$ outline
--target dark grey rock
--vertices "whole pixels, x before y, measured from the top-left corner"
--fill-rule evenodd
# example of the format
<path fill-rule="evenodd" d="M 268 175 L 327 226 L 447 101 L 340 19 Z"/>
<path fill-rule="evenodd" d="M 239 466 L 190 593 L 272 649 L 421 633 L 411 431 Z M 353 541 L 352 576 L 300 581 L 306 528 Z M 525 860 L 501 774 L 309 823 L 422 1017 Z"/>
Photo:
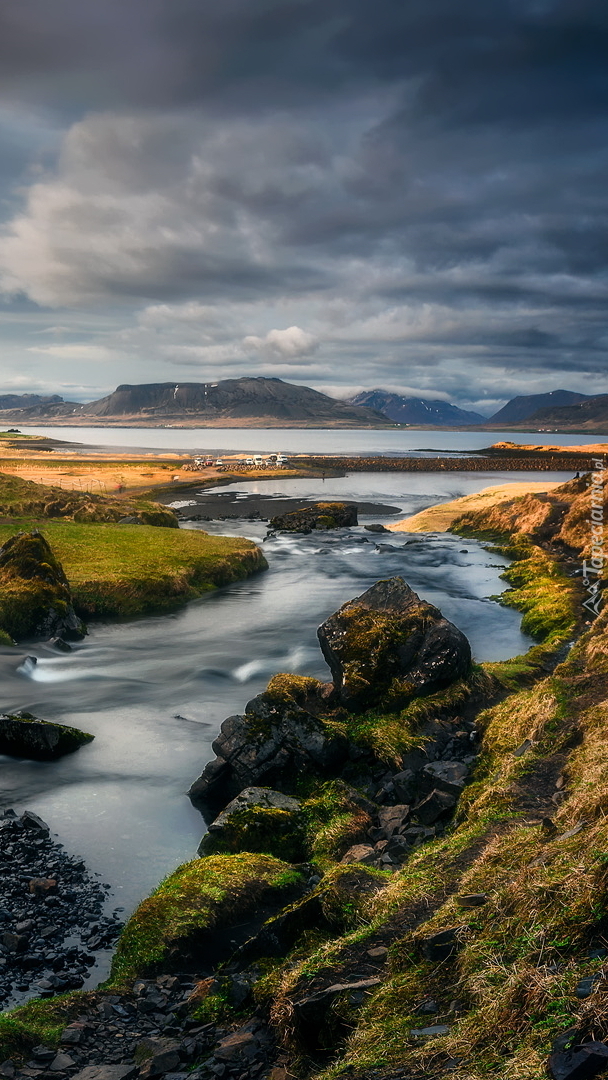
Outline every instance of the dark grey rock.
<path fill-rule="evenodd" d="M 460 761 L 447 761 L 442 760 L 429 763 L 423 768 L 424 777 L 429 781 L 431 787 L 441 790 L 458 797 L 462 792 L 468 773 L 468 767 Z"/>
<path fill-rule="evenodd" d="M 125 1064 L 106 1064 L 104 1065 L 93 1065 L 87 1066 L 72 1076 L 71 1080 L 129 1080 L 137 1074 L 137 1067 L 133 1064 L 129 1065 Z"/>
<path fill-rule="evenodd" d="M 425 1038 L 449 1034 L 450 1030 L 449 1025 L 439 1024 L 420 1029 L 410 1029 L 410 1035 L 415 1038 Z"/>
<path fill-rule="evenodd" d="M 580 980 L 575 989 L 575 996 L 579 999 L 585 999 L 591 996 L 602 980 L 602 976 L 598 974 L 589 976 Z"/>
<path fill-rule="evenodd" d="M 53 1058 L 49 1065 L 50 1070 L 57 1072 L 65 1071 L 70 1068 L 75 1064 L 74 1059 L 65 1053 L 59 1052 Z"/>
<path fill-rule="evenodd" d="M 427 938 L 422 941 L 422 951 L 425 958 L 430 961 L 439 962 L 447 959 L 457 951 L 459 946 L 458 939 L 458 928 L 450 928 L 439 932 Z"/>
<path fill-rule="evenodd" d="M 548 1071 L 553 1080 L 588 1080 L 608 1071 L 608 1046 L 604 1043 L 591 1041 L 577 1046 L 570 1050 L 556 1051 L 550 1055 L 548 1063 Z"/>
<path fill-rule="evenodd" d="M 188 794 L 196 805 L 224 806 L 245 788 L 266 786 L 273 787 L 300 774 L 322 776 L 335 775 L 348 758 L 348 739 L 326 728 L 319 719 L 295 703 L 288 708 L 276 704 L 265 693 L 247 703 L 245 714 L 228 717 L 221 726 L 220 733 L 211 746 L 217 757 L 206 766 L 202 775 L 192 786 Z"/>
<path fill-rule="evenodd" d="M 351 846 L 340 861 L 344 864 L 353 863 L 360 863 L 369 865 L 375 861 L 377 853 L 372 845 L 363 843 Z"/>
<path fill-rule="evenodd" d="M 299 801 L 267 787 L 259 787 L 251 786 L 241 791 L 215 819 L 208 827 L 208 832 L 203 838 L 198 849 L 198 855 L 205 855 L 217 850 L 218 841 L 229 847 L 232 833 L 239 814 L 246 810 L 265 809 L 283 810 L 290 814 L 290 824 L 293 829 L 297 827 L 296 817 L 301 813 L 301 805 Z"/>
<path fill-rule="evenodd" d="M 485 905 L 487 902 L 488 898 L 486 894 L 478 893 L 473 894 L 467 894 L 456 897 L 456 901 L 459 907 L 467 909 L 471 909 Z"/>
<path fill-rule="evenodd" d="M 350 709 L 363 709 L 381 700 L 390 688 L 392 695 L 400 691 L 405 696 L 440 688 L 467 674 L 471 663 L 470 647 L 466 637 L 433 606 L 421 600 L 400 576 L 377 583 L 364 593 L 343 606 L 318 629 L 319 644 L 330 668 L 339 700 Z"/>
<path fill-rule="evenodd" d="M 430 825 L 437 821 L 440 817 L 453 809 L 456 804 L 456 797 L 445 792 L 434 790 L 429 796 L 413 809 L 413 816 L 423 824 Z"/>
<path fill-rule="evenodd" d="M 68 753 L 73 752 L 83 745 L 93 740 L 93 736 L 71 727 L 42 720 L 28 713 L 19 713 L 11 715 L 0 715 L 0 753 L 35 760 L 54 760 Z"/>

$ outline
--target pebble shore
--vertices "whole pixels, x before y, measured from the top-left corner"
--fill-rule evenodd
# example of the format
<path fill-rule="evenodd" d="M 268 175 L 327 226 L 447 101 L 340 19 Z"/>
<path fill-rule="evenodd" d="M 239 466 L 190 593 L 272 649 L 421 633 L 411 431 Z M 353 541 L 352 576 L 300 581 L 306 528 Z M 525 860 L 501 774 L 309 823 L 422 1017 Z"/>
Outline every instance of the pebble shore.
<path fill-rule="evenodd" d="M 122 926 L 118 909 L 110 916 L 104 914 L 110 885 L 96 881 L 80 858 L 68 855 L 51 836 L 49 826 L 35 813 L 27 810 L 19 816 L 11 809 L 6 809 L 0 818 L 0 1007 L 5 1009 L 31 997 L 51 997 L 58 993 L 81 988 L 103 952 L 113 946 Z"/>

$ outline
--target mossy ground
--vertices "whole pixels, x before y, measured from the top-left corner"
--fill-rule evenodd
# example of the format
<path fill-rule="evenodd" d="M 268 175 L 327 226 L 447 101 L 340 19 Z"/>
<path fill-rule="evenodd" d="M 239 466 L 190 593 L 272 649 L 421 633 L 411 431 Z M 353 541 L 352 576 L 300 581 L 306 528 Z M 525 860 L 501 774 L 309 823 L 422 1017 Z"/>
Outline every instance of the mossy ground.
<path fill-rule="evenodd" d="M 557 556 L 539 547 L 526 535 L 509 536 L 503 533 L 485 532 L 480 536 L 491 541 L 493 549 L 511 559 L 511 565 L 500 575 L 512 587 L 499 597 L 502 603 L 523 613 L 521 629 L 532 637 L 549 645 L 564 642 L 581 624 L 580 608 L 581 588 L 572 578 L 565 573 Z M 462 535 L 474 535 L 480 538 L 479 532 L 472 529 L 461 520 L 454 523 L 452 530 Z"/>
<path fill-rule="evenodd" d="M 116 522 L 127 516 L 135 516 L 141 523 L 163 527 L 178 528 L 176 516 L 170 509 L 144 498 L 119 499 L 97 492 L 66 490 L 60 487 L 37 483 L 0 472 L 0 516 L 12 518 L 35 517 L 40 519 L 61 518 L 83 522 Z"/>
<path fill-rule="evenodd" d="M 40 524 L 71 585 L 74 603 L 79 615 L 85 619 L 93 617 L 130 618 L 148 613 L 168 611 L 202 595 L 215 587 L 245 578 L 248 574 L 266 567 L 266 561 L 254 544 L 244 539 L 212 536 L 196 531 L 160 529 L 153 526 L 136 525 L 86 524 L 53 520 L 40 523 L 30 518 L 9 523 L 0 522 L 0 543 L 4 542 L 19 529 L 30 529 Z M 17 605 L 26 587 L 17 582 L 14 600 Z M 2 602 L 8 603 L 8 593 Z"/>
<path fill-rule="evenodd" d="M 32 1000 L 13 1012 L 0 1014 L 0 1055 L 3 1061 L 12 1056 L 16 1058 L 28 1056 L 33 1047 L 40 1044 L 50 1047 L 58 1047 L 61 1033 L 69 1022 L 96 1000 L 97 995 L 90 992 L 77 991 L 62 995 L 52 1000 Z"/>

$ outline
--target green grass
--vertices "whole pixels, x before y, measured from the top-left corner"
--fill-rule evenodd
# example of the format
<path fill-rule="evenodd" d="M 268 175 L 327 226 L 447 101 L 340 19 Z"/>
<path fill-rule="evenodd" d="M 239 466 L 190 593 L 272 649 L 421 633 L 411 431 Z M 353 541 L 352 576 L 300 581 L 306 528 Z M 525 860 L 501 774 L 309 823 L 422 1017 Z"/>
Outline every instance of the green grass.
<path fill-rule="evenodd" d="M 37 1045 L 44 1045 L 48 1047 L 58 1047 L 61 1033 L 71 1020 L 91 1006 L 94 996 L 91 992 L 74 991 L 49 1000 L 33 1000 L 9 1013 L 0 1013 L 0 1055 L 3 1061 L 9 1057 L 19 1058 L 27 1054 Z"/>
<path fill-rule="evenodd" d="M 246 539 L 212 536 L 193 530 L 164 529 L 143 525 L 84 524 L 49 519 L 43 522 L 23 518 L 9 523 L 0 522 L 0 544 L 17 531 L 41 527 L 54 553 L 61 563 L 71 586 L 76 609 L 83 618 L 98 617 L 130 618 L 148 613 L 172 610 L 214 588 L 246 577 L 252 572 L 266 568 L 266 561 L 257 547 Z"/>

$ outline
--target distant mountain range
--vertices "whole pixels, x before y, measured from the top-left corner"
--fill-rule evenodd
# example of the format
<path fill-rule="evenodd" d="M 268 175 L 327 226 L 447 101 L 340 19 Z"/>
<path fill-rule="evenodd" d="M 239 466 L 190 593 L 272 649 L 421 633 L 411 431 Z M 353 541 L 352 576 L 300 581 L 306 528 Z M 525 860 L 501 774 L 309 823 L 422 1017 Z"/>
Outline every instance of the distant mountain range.
<path fill-rule="evenodd" d="M 41 409 L 50 408 L 57 404 L 65 405 L 64 399 L 58 395 L 44 396 L 33 394 L 0 394 L 0 412 L 16 409 L 22 411 L 28 409 Z"/>
<path fill-rule="evenodd" d="M 394 422 L 402 424 L 438 426 L 468 426 L 481 424 L 487 422 L 487 418 L 476 412 L 463 410 L 453 405 L 440 400 L 430 400 L 403 396 L 380 389 L 376 389 L 369 391 L 364 391 L 348 399 L 351 405 L 364 406 L 375 409 Z"/>
<path fill-rule="evenodd" d="M 0 397 L 0 410 L 4 421 L 21 422 L 48 419 L 63 423 L 78 424 L 119 421 L 126 424 L 155 425 L 165 422 L 198 425 L 219 425 L 224 422 L 239 421 L 239 427 L 251 424 L 278 426 L 380 427 L 390 422 L 384 416 L 372 409 L 350 405 L 307 387 L 290 384 L 276 378 L 247 377 L 220 381 L 216 383 L 157 383 L 133 385 L 123 384 L 104 398 L 85 404 L 64 401 L 60 398 L 31 400 L 36 395 L 24 395 L 20 406 L 3 406 Z"/>
<path fill-rule="evenodd" d="M 124 384 L 105 397 L 85 404 L 65 400 L 58 395 L 0 394 L 0 420 L 4 423 L 51 423 L 81 425 L 171 426 L 346 427 L 380 427 L 391 424 L 404 424 L 422 427 L 452 427 L 488 430 L 505 429 L 541 429 L 608 432 L 608 395 L 590 396 L 564 390 L 556 390 L 548 393 L 515 397 L 489 418 L 442 401 L 402 396 L 379 388 L 359 393 L 347 401 L 338 400 L 305 386 L 291 384 L 275 378 L 246 377 L 209 383 L 174 383 Z"/>

